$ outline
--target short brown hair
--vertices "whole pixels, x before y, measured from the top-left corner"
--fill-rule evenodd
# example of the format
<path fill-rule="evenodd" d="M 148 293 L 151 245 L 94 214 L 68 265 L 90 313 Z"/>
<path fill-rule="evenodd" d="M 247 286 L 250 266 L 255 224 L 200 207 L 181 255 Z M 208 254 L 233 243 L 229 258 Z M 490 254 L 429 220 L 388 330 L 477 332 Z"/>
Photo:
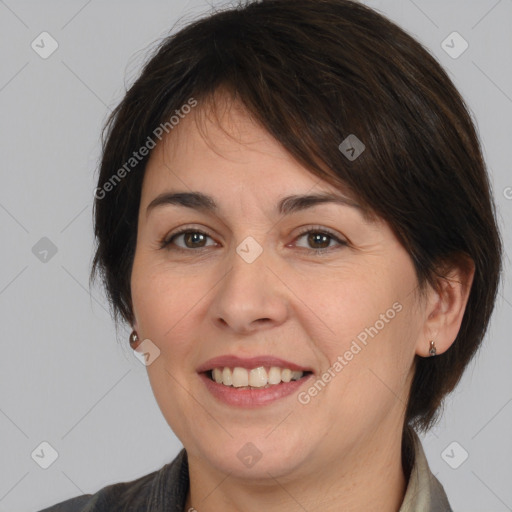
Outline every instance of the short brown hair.
<path fill-rule="evenodd" d="M 501 269 L 501 242 L 495 219 L 495 208 L 477 134 L 465 103 L 442 67 L 415 39 L 385 17 L 351 0 L 251 0 L 195 21 L 163 41 L 105 125 L 103 152 L 94 209 L 97 246 L 90 278 L 100 271 L 115 318 L 133 323 L 130 278 L 136 242 L 137 222 L 141 188 L 148 156 L 142 157 L 131 172 L 117 172 L 172 114 L 193 97 L 204 107 L 220 88 L 227 90 L 297 161 L 319 177 L 348 191 L 371 213 L 384 219 L 397 235 L 413 261 L 421 290 L 427 282 L 435 286 L 444 268 L 464 257 L 474 261 L 475 275 L 462 324 L 456 340 L 446 352 L 434 358 L 418 358 L 406 413 L 406 423 L 425 430 L 431 426 L 444 396 L 454 388 L 483 339 L 494 306 Z M 366 145 L 365 151 L 352 162 L 338 149 L 341 142 L 352 133 Z M 123 178 L 112 182 L 115 173 Z"/>

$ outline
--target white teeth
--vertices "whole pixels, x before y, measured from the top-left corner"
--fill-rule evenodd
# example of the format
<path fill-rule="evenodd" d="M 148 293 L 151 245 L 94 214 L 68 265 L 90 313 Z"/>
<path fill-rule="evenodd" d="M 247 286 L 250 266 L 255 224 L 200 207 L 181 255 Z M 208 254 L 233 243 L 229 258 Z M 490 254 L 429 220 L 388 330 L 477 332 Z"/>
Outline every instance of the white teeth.
<path fill-rule="evenodd" d="M 224 383 L 226 385 L 232 385 L 232 373 L 230 368 L 226 367 L 225 367 L 222 372 L 222 379 L 220 383 Z"/>
<path fill-rule="evenodd" d="M 222 373 L 221 369 L 217 368 L 216 367 L 213 371 L 213 379 L 218 383 L 222 383 L 223 381 Z"/>
<path fill-rule="evenodd" d="M 273 385 L 278 384 L 281 382 L 281 369 L 277 367 L 271 367 L 268 374 L 268 383 Z"/>
<path fill-rule="evenodd" d="M 267 383 L 267 373 L 264 367 L 258 367 L 250 370 L 249 375 L 249 386 L 254 387 L 264 387 Z"/>
<path fill-rule="evenodd" d="M 261 388 L 279 384 L 282 382 L 288 383 L 292 380 L 299 380 L 305 373 L 301 371 L 293 371 L 287 368 L 271 367 L 268 370 L 263 367 L 259 367 L 249 370 L 240 367 L 236 367 L 232 369 L 228 367 L 222 368 L 214 368 L 212 372 L 212 378 L 217 383 L 238 388 L 247 387 Z"/>
<path fill-rule="evenodd" d="M 236 367 L 233 369 L 232 378 L 232 385 L 235 387 L 241 387 L 248 386 L 249 380 L 249 375 L 246 369 L 244 368 Z"/>
<path fill-rule="evenodd" d="M 283 382 L 290 382 L 291 380 L 292 371 L 289 369 L 283 369 L 281 373 L 281 378 Z"/>

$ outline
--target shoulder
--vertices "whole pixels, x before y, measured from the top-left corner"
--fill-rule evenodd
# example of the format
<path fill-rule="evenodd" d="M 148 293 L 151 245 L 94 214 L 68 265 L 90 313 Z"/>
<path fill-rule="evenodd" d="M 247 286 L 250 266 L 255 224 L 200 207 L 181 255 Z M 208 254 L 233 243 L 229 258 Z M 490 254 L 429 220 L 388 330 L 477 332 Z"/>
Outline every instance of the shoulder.
<path fill-rule="evenodd" d="M 161 482 L 167 482 L 167 485 L 176 486 L 180 484 L 180 479 L 171 477 L 176 476 L 183 471 L 183 466 L 186 462 L 186 453 L 183 449 L 175 459 L 158 470 L 131 481 L 112 484 L 101 489 L 94 494 L 88 494 L 69 499 L 39 511 L 40 512 L 139 512 L 145 512 L 148 504 L 161 486 Z"/>
<path fill-rule="evenodd" d="M 142 504 L 147 500 L 147 496 L 153 480 L 158 471 L 152 473 L 132 481 L 118 483 L 106 486 L 94 494 L 83 495 L 61 502 L 39 512 L 84 512 L 123 511 L 122 506 L 130 500 L 132 501 L 132 505 L 137 504 Z M 132 507 L 131 510 L 139 510 Z"/>
<path fill-rule="evenodd" d="M 91 500 L 90 499 L 92 495 L 88 494 L 90 495 L 85 495 L 76 497 L 54 505 L 50 507 L 44 509 L 38 512 L 82 512 L 86 506 Z"/>

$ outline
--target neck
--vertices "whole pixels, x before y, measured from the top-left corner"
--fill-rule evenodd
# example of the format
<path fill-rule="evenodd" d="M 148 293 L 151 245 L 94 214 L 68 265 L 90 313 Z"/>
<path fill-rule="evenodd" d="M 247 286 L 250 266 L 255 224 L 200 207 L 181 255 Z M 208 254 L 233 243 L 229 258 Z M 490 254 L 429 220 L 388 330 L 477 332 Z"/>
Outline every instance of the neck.
<path fill-rule="evenodd" d="M 306 473 L 289 475 L 285 478 L 276 479 L 269 474 L 268 480 L 256 482 L 219 472 L 199 458 L 189 457 L 190 486 L 185 511 L 214 512 L 221 510 L 229 512 L 266 510 L 265 512 L 294 512 L 301 509 L 310 512 L 354 512 L 362 510 L 369 512 L 397 512 L 402 504 L 407 484 L 402 463 L 402 444 L 401 431 L 395 431 L 393 438 L 388 437 L 384 439 L 375 432 L 361 440 L 340 459 L 339 454 L 330 454 L 327 458 L 314 456 Z"/>

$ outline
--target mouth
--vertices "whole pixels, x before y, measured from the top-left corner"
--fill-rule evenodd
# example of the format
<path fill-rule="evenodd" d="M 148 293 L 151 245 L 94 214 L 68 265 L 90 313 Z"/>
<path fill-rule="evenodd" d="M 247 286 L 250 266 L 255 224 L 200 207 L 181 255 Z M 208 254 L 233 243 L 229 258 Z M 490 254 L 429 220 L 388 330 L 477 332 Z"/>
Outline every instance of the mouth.
<path fill-rule="evenodd" d="M 265 367 L 261 366 L 250 369 L 239 367 L 226 367 L 216 367 L 203 373 L 212 381 L 218 384 L 228 387 L 242 390 L 249 389 L 265 389 L 294 381 L 298 381 L 312 374 L 312 371 L 303 371 L 293 370 L 289 368 L 283 368 L 276 366 Z"/>
<path fill-rule="evenodd" d="M 232 406 L 251 407 L 266 405 L 292 394 L 297 391 L 313 374 L 312 369 L 271 356 L 262 356 L 250 358 L 241 358 L 236 356 L 226 355 L 209 360 L 196 369 L 210 393 L 217 399 L 224 403 Z"/>

